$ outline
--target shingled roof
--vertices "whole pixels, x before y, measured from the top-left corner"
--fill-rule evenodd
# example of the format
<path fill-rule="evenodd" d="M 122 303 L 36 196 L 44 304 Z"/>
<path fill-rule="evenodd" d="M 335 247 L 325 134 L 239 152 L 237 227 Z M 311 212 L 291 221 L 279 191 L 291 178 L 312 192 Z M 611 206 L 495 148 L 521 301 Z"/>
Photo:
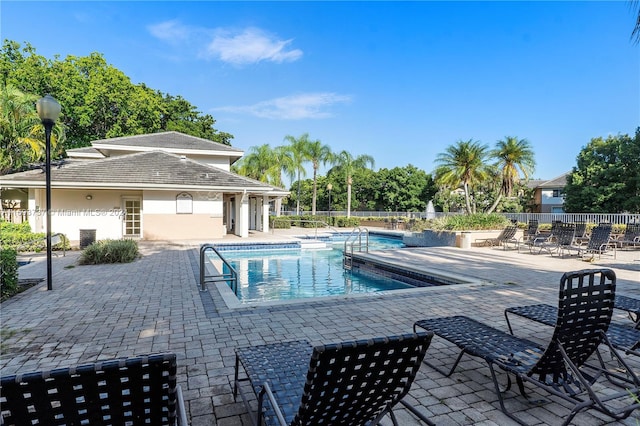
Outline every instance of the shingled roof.
<path fill-rule="evenodd" d="M 244 153 L 242 150 L 226 145 L 174 131 L 167 132 L 129 136 L 104 139 L 92 141 L 92 145 L 97 148 L 119 148 L 130 147 L 159 149 L 169 151 L 182 151 L 186 150 L 195 151 L 210 151 L 223 152 L 240 156 Z"/>
<path fill-rule="evenodd" d="M 557 177 L 540 184 L 538 187 L 541 188 L 562 188 L 566 186 L 567 180 L 567 175 L 570 173 L 568 172 Z"/>
<path fill-rule="evenodd" d="M 182 189 L 203 190 L 240 191 L 245 190 L 249 192 L 287 194 L 285 190 L 183 157 L 162 151 L 150 151 L 83 162 L 72 162 L 51 169 L 51 187 L 56 188 L 96 188 Z M 45 173 L 41 170 L 33 170 L 24 172 L 0 176 L 0 185 L 5 186 L 43 187 L 45 183 Z"/>

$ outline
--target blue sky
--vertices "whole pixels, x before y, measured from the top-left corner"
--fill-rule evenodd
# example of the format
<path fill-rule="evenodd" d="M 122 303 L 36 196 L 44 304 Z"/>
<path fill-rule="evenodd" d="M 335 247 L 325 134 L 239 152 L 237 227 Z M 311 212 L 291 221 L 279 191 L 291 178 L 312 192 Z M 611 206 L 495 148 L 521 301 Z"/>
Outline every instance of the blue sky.
<path fill-rule="evenodd" d="M 172 95 L 181 95 L 204 113 L 213 114 L 217 129 L 234 134 L 233 146 L 246 150 L 260 144 L 283 145 L 285 135 L 299 136 L 305 132 L 336 150 L 374 156 L 376 169 L 412 165 L 431 173 L 435 156 L 456 141 L 474 139 L 491 147 L 507 135 L 530 140 L 536 155 L 537 167 L 533 178 L 551 179 L 571 169 L 581 148 L 594 137 L 623 133 L 633 134 L 640 123 L 640 47 L 629 40 L 636 16 L 628 1 L 594 2 L 456 2 L 207 2 L 140 1 L 136 2 L 34 2 L 1 1 L 1 38 L 30 43 L 45 57 L 102 53 L 108 62 L 128 75 L 131 80 Z"/>

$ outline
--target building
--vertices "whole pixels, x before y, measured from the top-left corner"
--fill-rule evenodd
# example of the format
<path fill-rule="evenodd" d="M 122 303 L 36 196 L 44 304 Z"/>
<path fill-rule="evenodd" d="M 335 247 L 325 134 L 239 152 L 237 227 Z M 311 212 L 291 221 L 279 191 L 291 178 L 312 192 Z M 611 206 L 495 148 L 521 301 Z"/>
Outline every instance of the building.
<path fill-rule="evenodd" d="M 63 233 L 72 241 L 81 241 L 83 237 L 95 235 L 95 239 L 139 238 L 151 240 L 220 238 L 229 233 L 244 237 L 248 236 L 250 230 L 269 232 L 269 203 L 288 195 L 288 191 L 232 173 L 229 167 L 243 155 L 243 151 L 222 144 L 176 132 L 166 132 L 94 141 L 91 147 L 68 150 L 68 159 L 51 169 L 51 200 L 52 233 Z M 21 214 L 26 215 L 33 231 L 44 232 L 46 224 L 45 170 L 37 169 L 0 176 L 0 196 L 4 209 L 22 210 Z"/>
<path fill-rule="evenodd" d="M 534 205 L 532 211 L 534 213 L 564 213 L 564 189 L 566 185 L 566 178 L 569 172 L 567 172 L 553 179 L 545 181 L 541 180 L 530 181 L 528 185 L 534 189 Z"/>

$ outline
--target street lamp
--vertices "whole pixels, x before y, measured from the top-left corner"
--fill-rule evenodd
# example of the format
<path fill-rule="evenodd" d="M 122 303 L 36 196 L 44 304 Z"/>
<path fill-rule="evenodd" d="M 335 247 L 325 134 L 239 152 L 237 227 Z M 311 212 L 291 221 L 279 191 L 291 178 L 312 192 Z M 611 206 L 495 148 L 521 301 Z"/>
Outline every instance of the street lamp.
<path fill-rule="evenodd" d="M 47 252 L 47 290 L 52 290 L 52 269 L 51 224 L 51 156 L 51 131 L 61 111 L 61 106 L 53 97 L 48 94 L 36 102 L 36 106 L 37 112 L 45 129 L 46 161 L 45 165 L 46 179 L 46 230 Z"/>
<path fill-rule="evenodd" d="M 327 184 L 328 196 L 329 200 L 328 201 L 329 221 L 330 223 L 331 221 L 331 196 L 332 184 L 330 183 Z M 330 224 L 331 226 L 331 223 Z"/>

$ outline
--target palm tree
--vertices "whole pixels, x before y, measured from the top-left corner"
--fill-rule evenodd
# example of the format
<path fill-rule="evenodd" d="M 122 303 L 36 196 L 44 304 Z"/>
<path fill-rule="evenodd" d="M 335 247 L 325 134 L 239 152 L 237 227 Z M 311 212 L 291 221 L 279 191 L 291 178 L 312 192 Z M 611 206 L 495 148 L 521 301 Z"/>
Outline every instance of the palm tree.
<path fill-rule="evenodd" d="M 485 163 L 487 156 L 487 147 L 476 141 L 470 140 L 466 141 L 459 141 L 455 144 L 447 147 L 445 152 L 438 154 L 435 161 L 438 166 L 436 170 L 436 182 L 450 188 L 456 188 L 462 185 L 464 191 L 466 210 L 468 214 L 475 213 L 475 204 L 471 205 L 470 189 L 486 179 L 488 175 L 488 169 Z"/>
<path fill-rule="evenodd" d="M 309 146 L 311 142 L 308 133 L 305 133 L 298 138 L 288 135 L 284 139 L 290 143 L 286 148 L 287 148 L 292 164 L 292 168 L 288 170 L 292 179 L 294 177 L 294 173 L 297 174 L 297 189 L 296 214 L 300 215 L 300 203 L 301 177 L 307 176 L 304 167 L 304 163 L 309 161 Z"/>
<path fill-rule="evenodd" d="M 320 164 L 320 163 L 325 164 L 332 159 L 332 151 L 328 145 L 323 145 L 320 140 L 310 141 L 308 148 L 308 155 L 313 167 L 313 186 L 312 209 L 312 215 L 316 216 L 317 185 L 317 174 Z"/>
<path fill-rule="evenodd" d="M 351 201 L 352 177 L 355 171 L 374 167 L 374 158 L 368 155 L 360 155 L 355 158 L 347 151 L 343 150 L 338 154 L 332 157 L 331 161 L 334 166 L 329 172 L 329 174 L 335 173 L 342 174 L 345 178 L 347 185 L 347 217 L 350 217 L 351 205 Z"/>
<path fill-rule="evenodd" d="M 5 85 L 0 92 L 0 174 L 5 173 L 13 169 L 18 169 L 28 163 L 43 160 L 45 153 L 45 141 L 44 128 L 35 108 L 35 103 L 38 97 L 34 95 L 26 94 L 11 85 Z M 62 126 L 57 123 L 52 132 L 51 144 L 54 149 L 63 136 Z"/>
<path fill-rule="evenodd" d="M 535 169 L 535 164 L 534 153 L 529 142 L 525 139 L 519 139 L 516 137 L 507 136 L 502 140 L 497 141 L 496 148 L 491 151 L 489 155 L 497 160 L 495 166 L 500 174 L 501 184 L 498 194 L 493 204 L 488 211 L 489 214 L 494 210 L 500 201 L 503 195 L 509 197 L 512 195 L 513 187 L 521 178 L 528 179 Z"/>
<path fill-rule="evenodd" d="M 284 147 L 279 146 L 272 149 L 269 144 L 264 144 L 257 147 L 251 147 L 248 154 L 231 167 L 233 171 L 244 176 L 261 181 L 280 188 L 284 188 L 282 176 L 283 170 L 287 173 L 292 170 L 291 159 Z M 280 214 L 282 199 L 277 197 L 274 208 L 277 216 L 281 215 Z"/>

